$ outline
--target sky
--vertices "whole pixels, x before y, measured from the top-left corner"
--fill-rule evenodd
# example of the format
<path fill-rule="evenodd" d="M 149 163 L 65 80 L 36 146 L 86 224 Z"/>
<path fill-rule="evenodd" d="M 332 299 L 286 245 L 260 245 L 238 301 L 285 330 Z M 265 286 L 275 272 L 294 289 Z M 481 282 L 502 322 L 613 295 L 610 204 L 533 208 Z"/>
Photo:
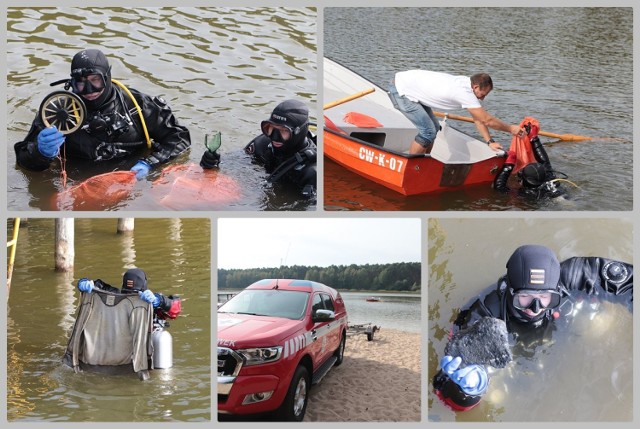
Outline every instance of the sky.
<path fill-rule="evenodd" d="M 241 218 L 227 219 L 223 218 L 218 220 L 218 268 L 229 269 L 255 268 L 299 265 L 324 267 L 332 265 L 369 264 L 379 264 L 401 262 L 421 262 L 421 244 L 427 237 L 422 235 L 420 218 L 369 218 L 365 219 L 333 218 Z"/>

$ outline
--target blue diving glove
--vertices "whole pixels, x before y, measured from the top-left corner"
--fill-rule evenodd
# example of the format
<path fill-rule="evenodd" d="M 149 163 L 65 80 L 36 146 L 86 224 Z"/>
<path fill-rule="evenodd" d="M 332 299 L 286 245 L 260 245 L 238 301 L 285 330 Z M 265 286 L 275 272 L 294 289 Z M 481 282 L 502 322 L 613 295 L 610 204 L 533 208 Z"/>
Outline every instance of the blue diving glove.
<path fill-rule="evenodd" d="M 151 290 L 147 290 L 143 291 L 139 291 L 139 297 L 144 301 L 153 305 L 153 308 L 157 308 L 159 306 L 160 302 L 160 297 L 152 292 Z"/>
<path fill-rule="evenodd" d="M 459 369 L 462 360 L 460 357 L 444 356 L 440 361 L 440 367 L 467 395 L 480 395 L 484 393 L 488 386 L 489 377 L 484 367 L 480 365 L 469 365 L 463 368 Z"/>
<path fill-rule="evenodd" d="M 94 282 L 92 280 L 85 278 L 83 278 L 78 281 L 78 289 L 82 292 L 91 293 L 92 290 L 94 286 Z"/>
<path fill-rule="evenodd" d="M 137 181 L 138 180 L 142 180 L 145 176 L 146 177 L 149 172 L 151 168 L 151 165 L 147 162 L 143 160 L 139 160 L 131 169 L 130 171 L 135 172 Z"/>
<path fill-rule="evenodd" d="M 64 135 L 54 126 L 41 130 L 37 137 L 38 149 L 40 153 L 44 156 L 48 158 L 52 158 L 56 156 L 59 152 L 60 146 L 64 143 L 65 139 Z"/>

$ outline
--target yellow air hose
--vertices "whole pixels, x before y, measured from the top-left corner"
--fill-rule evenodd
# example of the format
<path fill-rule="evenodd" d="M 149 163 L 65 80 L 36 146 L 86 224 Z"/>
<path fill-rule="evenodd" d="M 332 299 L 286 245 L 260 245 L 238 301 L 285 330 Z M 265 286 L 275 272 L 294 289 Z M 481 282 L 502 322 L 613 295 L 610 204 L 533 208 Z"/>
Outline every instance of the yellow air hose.
<path fill-rule="evenodd" d="M 137 101 L 127 87 L 123 84 L 115 79 L 111 79 L 111 81 L 125 91 L 132 101 L 138 113 L 147 142 L 147 148 L 151 148 L 152 144 L 151 142 L 142 111 Z"/>

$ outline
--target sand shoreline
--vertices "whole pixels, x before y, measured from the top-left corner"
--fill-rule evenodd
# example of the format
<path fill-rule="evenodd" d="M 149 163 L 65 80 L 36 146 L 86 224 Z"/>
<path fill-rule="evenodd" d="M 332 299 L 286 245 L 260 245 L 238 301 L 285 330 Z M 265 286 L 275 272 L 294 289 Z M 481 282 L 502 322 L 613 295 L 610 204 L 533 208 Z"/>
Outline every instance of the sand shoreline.
<path fill-rule="evenodd" d="M 344 361 L 341 366 L 333 368 L 319 384 L 312 387 L 306 414 L 304 421 L 327 422 L 333 421 L 366 422 L 418 422 L 421 417 L 421 334 L 388 329 L 383 329 L 375 333 L 374 341 L 368 341 L 365 334 L 357 334 L 348 337 Z"/>

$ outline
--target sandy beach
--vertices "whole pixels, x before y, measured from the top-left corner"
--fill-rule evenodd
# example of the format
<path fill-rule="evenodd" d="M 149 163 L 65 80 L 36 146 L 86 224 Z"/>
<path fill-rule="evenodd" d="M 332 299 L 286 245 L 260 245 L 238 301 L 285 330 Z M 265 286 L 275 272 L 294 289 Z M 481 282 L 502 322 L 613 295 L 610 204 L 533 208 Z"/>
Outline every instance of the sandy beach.
<path fill-rule="evenodd" d="M 420 421 L 421 411 L 421 350 L 419 334 L 383 329 L 375 333 L 373 341 L 368 342 L 365 334 L 357 334 L 348 337 L 343 365 L 332 369 L 321 383 L 312 387 L 306 414 L 304 421 L 325 422 L 339 421 L 358 422 L 413 422 Z"/>

